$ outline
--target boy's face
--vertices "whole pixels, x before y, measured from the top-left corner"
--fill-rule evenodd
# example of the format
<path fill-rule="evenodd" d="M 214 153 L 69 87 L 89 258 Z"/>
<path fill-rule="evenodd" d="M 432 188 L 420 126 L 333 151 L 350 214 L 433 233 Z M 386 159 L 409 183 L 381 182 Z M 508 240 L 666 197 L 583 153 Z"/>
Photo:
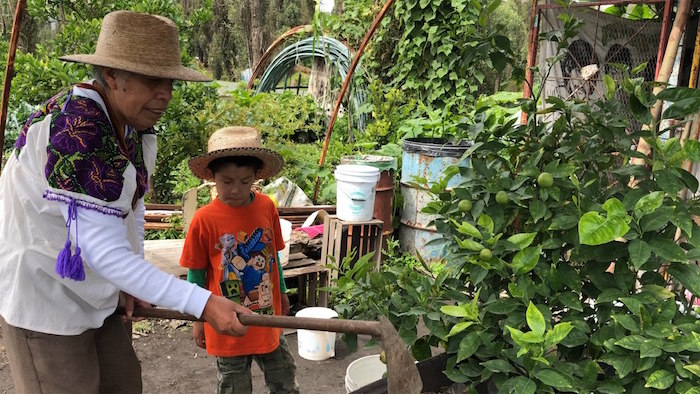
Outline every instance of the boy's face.
<path fill-rule="evenodd" d="M 253 183 L 257 179 L 255 170 L 250 167 L 240 167 L 234 164 L 227 164 L 219 169 L 213 176 L 219 200 L 232 207 L 240 207 L 248 205 L 251 201 L 250 193 Z"/>

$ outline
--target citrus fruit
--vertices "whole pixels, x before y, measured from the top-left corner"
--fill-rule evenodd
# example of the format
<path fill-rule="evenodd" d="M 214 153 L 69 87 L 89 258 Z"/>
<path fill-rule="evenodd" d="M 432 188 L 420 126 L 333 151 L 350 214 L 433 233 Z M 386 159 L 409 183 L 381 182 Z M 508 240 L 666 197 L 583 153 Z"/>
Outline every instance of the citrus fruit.
<path fill-rule="evenodd" d="M 496 202 L 501 205 L 504 205 L 508 203 L 509 199 L 507 193 L 504 191 L 499 191 L 496 195 Z"/>
<path fill-rule="evenodd" d="M 464 213 L 471 211 L 473 203 L 469 200 L 465 199 L 463 200 L 461 200 L 458 205 L 458 209 L 462 212 L 466 212 Z"/>
<path fill-rule="evenodd" d="M 382 350 L 379 358 L 382 363 L 386 364 L 386 352 L 383 350 Z"/>
<path fill-rule="evenodd" d="M 480 251 L 479 256 L 481 260 L 490 260 L 492 257 L 492 251 L 490 250 L 491 249 L 485 248 Z"/>
<path fill-rule="evenodd" d="M 543 172 L 538 176 L 537 181 L 538 185 L 543 188 L 548 188 L 552 186 L 553 184 L 553 177 L 550 173 L 546 172 Z"/>

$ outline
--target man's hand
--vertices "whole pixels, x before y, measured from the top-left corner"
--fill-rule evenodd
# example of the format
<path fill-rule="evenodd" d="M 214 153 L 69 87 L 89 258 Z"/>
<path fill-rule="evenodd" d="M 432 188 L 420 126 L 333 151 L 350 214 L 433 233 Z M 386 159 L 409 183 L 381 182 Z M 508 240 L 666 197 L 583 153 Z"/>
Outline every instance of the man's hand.
<path fill-rule="evenodd" d="M 254 313 L 247 308 L 224 297 L 212 294 L 206 304 L 201 317 L 212 326 L 217 331 L 223 334 L 238 336 L 242 336 L 247 332 L 248 328 L 241 323 L 238 319 L 237 314 L 250 314 Z"/>
<path fill-rule="evenodd" d="M 196 321 L 197 322 L 193 322 L 193 327 L 192 331 L 194 340 L 196 345 L 201 348 L 206 349 L 205 338 L 204 328 L 204 324 L 205 323 Z"/>
<path fill-rule="evenodd" d="M 131 295 L 123 292 L 121 293 L 124 300 L 124 307 L 126 314 L 121 317 L 123 322 L 130 321 L 134 322 L 144 320 L 146 317 L 133 317 L 133 313 L 135 306 L 142 308 L 151 308 L 152 305 L 144 301 L 137 299 Z"/>

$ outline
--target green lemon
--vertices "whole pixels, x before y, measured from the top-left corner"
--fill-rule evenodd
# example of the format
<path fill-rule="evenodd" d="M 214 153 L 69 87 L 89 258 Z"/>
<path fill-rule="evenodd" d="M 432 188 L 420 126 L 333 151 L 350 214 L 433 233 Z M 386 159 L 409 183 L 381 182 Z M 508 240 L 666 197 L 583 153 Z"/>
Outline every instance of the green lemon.
<path fill-rule="evenodd" d="M 504 205 L 508 203 L 509 199 L 507 193 L 504 191 L 499 191 L 496 195 L 496 202 L 501 205 Z"/>
<path fill-rule="evenodd" d="M 538 176 L 537 181 L 538 185 L 543 188 L 550 188 L 553 184 L 553 177 L 550 173 L 546 172 L 543 172 Z"/>
<path fill-rule="evenodd" d="M 466 213 L 471 211 L 473 205 L 471 201 L 466 199 L 462 200 L 458 203 L 458 209 L 462 212 Z"/>
<path fill-rule="evenodd" d="M 491 249 L 485 248 L 480 251 L 479 256 L 481 260 L 489 260 L 493 257 Z"/>
<path fill-rule="evenodd" d="M 380 356 L 379 358 L 382 363 L 386 364 L 386 354 L 384 350 L 382 350 L 380 354 Z"/>

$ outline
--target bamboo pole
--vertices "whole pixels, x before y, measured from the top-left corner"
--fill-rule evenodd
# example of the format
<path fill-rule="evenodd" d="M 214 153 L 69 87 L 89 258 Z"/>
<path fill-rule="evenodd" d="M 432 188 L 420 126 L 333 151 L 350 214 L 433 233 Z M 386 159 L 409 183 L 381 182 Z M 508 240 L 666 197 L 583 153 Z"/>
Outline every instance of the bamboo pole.
<path fill-rule="evenodd" d="M 661 33 L 659 42 L 659 46 L 657 56 L 657 60 L 655 70 L 655 79 L 658 79 L 659 76 L 663 58 L 665 53 L 669 38 L 669 26 L 670 16 L 673 10 L 674 0 L 666 0 L 665 2 L 663 19 L 662 20 Z"/>
<path fill-rule="evenodd" d="M 523 87 L 523 98 L 528 99 L 532 97 L 533 91 L 534 77 L 532 70 L 536 62 L 538 43 L 540 11 L 538 4 L 538 0 L 532 0 L 530 17 L 529 21 L 530 25 L 528 44 L 527 66 L 525 72 L 525 81 Z M 526 124 L 528 115 L 524 110 L 521 114 L 521 124 Z"/>
<path fill-rule="evenodd" d="M 335 122 L 344 96 L 352 79 L 354 72 L 367 44 L 394 1 L 395 0 L 388 0 L 376 16 L 355 55 L 337 97 L 335 105 L 328 125 L 323 147 L 319 162 L 319 167 L 323 166 L 333 128 Z M 316 204 L 320 182 L 320 178 L 316 177 L 313 197 L 312 201 Z"/>
<path fill-rule="evenodd" d="M 654 87 L 653 93 L 657 94 L 664 89 L 669 80 L 678 50 L 680 41 L 686 26 L 689 13 L 690 4 L 691 0 L 679 0 L 678 8 L 669 37 L 662 63 L 656 81 L 661 82 L 660 86 Z M 661 100 L 657 100 L 651 109 L 652 121 L 652 125 L 655 125 L 660 117 L 663 103 Z M 644 139 L 640 138 L 636 150 L 645 154 L 649 155 L 651 151 L 649 144 Z M 644 160 L 639 158 L 633 158 L 630 164 L 644 164 Z M 644 124 L 644 129 L 648 130 L 650 126 Z"/>
<path fill-rule="evenodd" d="M 11 81 L 14 75 L 14 63 L 16 50 L 23 16 L 26 6 L 26 0 L 18 0 L 15 12 L 9 47 L 3 86 L 2 99 L 0 102 L 0 169 L 2 168 L 5 137 L 5 129 L 6 125 L 9 96 L 10 96 Z"/>

